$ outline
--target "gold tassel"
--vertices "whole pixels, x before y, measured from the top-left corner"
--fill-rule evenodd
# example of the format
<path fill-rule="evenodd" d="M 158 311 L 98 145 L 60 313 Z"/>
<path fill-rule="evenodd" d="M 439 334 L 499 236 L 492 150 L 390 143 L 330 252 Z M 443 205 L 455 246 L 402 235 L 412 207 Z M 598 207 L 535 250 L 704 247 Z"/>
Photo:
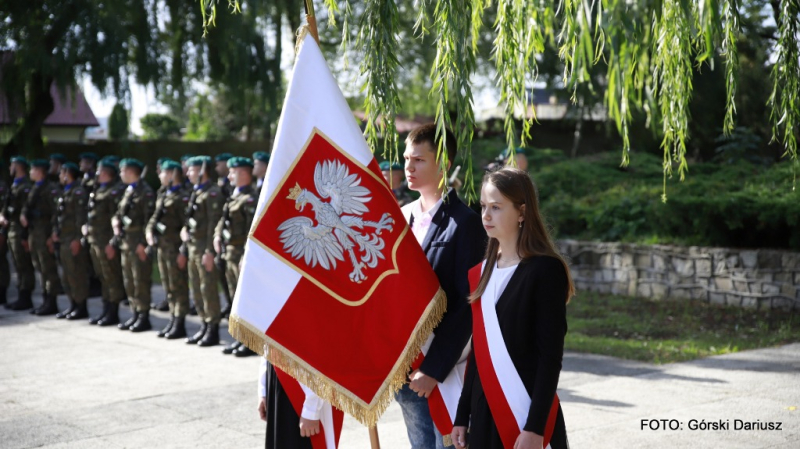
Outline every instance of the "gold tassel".
<path fill-rule="evenodd" d="M 229 325 L 228 329 L 231 336 L 238 341 L 246 345 L 247 347 L 263 357 L 265 354 L 265 347 L 267 339 L 263 332 L 261 332 L 252 326 L 236 314 L 231 313 L 228 320 Z"/>
<path fill-rule="evenodd" d="M 367 403 L 359 398 L 349 393 L 339 385 L 322 375 L 310 366 L 295 357 L 284 348 L 261 333 L 238 316 L 231 313 L 229 321 L 229 331 L 232 336 L 263 357 L 266 349 L 266 358 L 275 366 L 308 387 L 320 397 L 329 402 L 338 409 L 350 415 L 367 427 L 373 427 L 394 398 L 394 394 L 405 384 L 412 364 L 420 352 L 423 345 L 441 320 L 447 305 L 445 293 L 440 288 L 432 299 L 416 327 L 399 360 L 371 402 Z"/>
<path fill-rule="evenodd" d="M 304 42 L 304 38 L 309 32 L 309 28 L 307 24 L 303 24 L 296 32 L 296 36 L 295 55 L 299 54 L 301 48 Z"/>
<path fill-rule="evenodd" d="M 443 444 L 445 447 L 454 446 L 451 435 L 444 435 L 442 436 L 443 440 Z"/>

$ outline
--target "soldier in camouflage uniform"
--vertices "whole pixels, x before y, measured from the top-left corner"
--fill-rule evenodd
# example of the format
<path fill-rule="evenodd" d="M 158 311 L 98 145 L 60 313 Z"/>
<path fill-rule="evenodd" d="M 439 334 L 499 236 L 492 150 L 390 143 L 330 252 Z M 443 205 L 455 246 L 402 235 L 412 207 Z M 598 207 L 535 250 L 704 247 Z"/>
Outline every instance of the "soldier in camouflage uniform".
<path fill-rule="evenodd" d="M 256 197 L 259 197 L 262 185 L 264 181 L 270 158 L 269 154 L 262 151 L 253 153 L 253 160 L 254 166 L 253 171 L 253 175 L 255 183 L 255 187 Z"/>
<path fill-rule="evenodd" d="M 156 198 L 156 203 L 154 215 L 158 212 L 159 205 L 169 186 L 169 181 L 165 185 L 162 176 L 162 165 L 172 159 L 165 157 L 157 159 L 156 168 L 156 173 L 161 183 L 155 194 Z M 151 308 L 160 311 L 166 311 L 170 310 L 169 302 L 167 297 L 166 297 L 158 303 L 151 304 Z M 150 244 L 149 237 L 148 239 L 148 251 L 151 251 L 153 255 L 158 253 L 157 247 Z M 163 262 L 159 255 L 156 259 L 158 263 L 159 270 L 161 270 Z M 167 291 L 163 279 L 163 273 L 162 276 L 162 284 L 165 288 L 165 292 Z M 159 337 L 163 336 L 159 331 Z"/>
<path fill-rule="evenodd" d="M 215 156 L 215 170 L 218 176 L 217 183 L 225 201 L 229 199 L 234 188 L 228 178 L 228 170 L 227 161 L 234 156 L 229 153 L 222 153 Z M 225 274 L 227 269 L 226 266 L 227 262 L 218 252 L 215 261 L 218 270 L 220 274 L 220 284 L 223 290 L 223 294 L 226 299 L 226 304 L 221 310 L 221 316 L 225 318 L 229 316 L 232 304 L 233 295 L 231 291 L 235 286 L 231 287 Z"/>
<path fill-rule="evenodd" d="M 88 317 L 87 304 L 89 285 L 89 257 L 87 248 L 81 244 L 82 230 L 87 220 L 87 209 L 89 198 L 89 192 L 80 184 L 81 174 L 79 166 L 71 162 L 67 162 L 61 165 L 60 175 L 63 191 L 58 201 L 57 214 L 54 224 L 53 241 L 58 243 L 62 270 L 62 284 L 70 302 L 70 307 L 57 314 L 57 318 L 65 318 L 69 320 L 83 319 Z"/>
<path fill-rule="evenodd" d="M 94 189 L 96 182 L 96 175 L 98 158 L 97 154 L 90 152 L 84 152 L 79 155 L 80 158 L 79 167 L 83 175 L 80 182 L 82 187 L 84 187 L 90 195 Z"/>
<path fill-rule="evenodd" d="M 32 186 L 31 182 L 27 175 L 28 163 L 26 159 L 18 156 L 11 158 L 10 171 L 13 181 L 8 193 L 0 219 L 0 223 L 7 237 L 7 243 L 11 250 L 17 276 L 18 288 L 18 298 L 16 302 L 8 303 L 4 307 L 13 310 L 25 310 L 32 307 L 31 295 L 35 285 L 35 274 L 27 241 L 26 229 L 19 222 L 20 213 L 26 201 Z"/>
<path fill-rule="evenodd" d="M 393 164 L 387 161 L 384 161 L 379 164 L 383 177 L 392 190 L 398 203 L 401 207 L 415 200 L 411 195 L 406 183 L 404 181 L 404 167 L 397 163 Z"/>
<path fill-rule="evenodd" d="M 133 314 L 130 319 L 118 325 L 120 329 L 138 333 L 152 329 L 150 321 L 152 261 L 146 253 L 145 227 L 154 210 L 155 196 L 151 187 L 141 178 L 145 165 L 137 159 L 127 158 L 120 161 L 120 173 L 122 181 L 127 187 L 119 204 L 117 213 L 112 220 L 115 230 L 114 247 L 120 251 L 124 285 Z"/>
<path fill-rule="evenodd" d="M 118 310 L 120 302 L 124 296 L 120 255 L 110 244 L 114 234 L 112 226 L 112 218 L 116 213 L 125 187 L 117 179 L 117 166 L 113 160 L 103 158 L 99 163 L 97 172 L 95 189 L 90 195 L 86 233 L 90 248 L 90 253 L 93 265 L 100 278 L 102 288 L 103 310 L 100 315 L 91 319 L 89 324 L 96 324 L 100 326 L 108 326 L 118 324 L 119 320 Z"/>
<path fill-rule="evenodd" d="M 170 339 L 186 338 L 185 317 L 189 310 L 188 272 L 185 262 L 179 267 L 178 260 L 181 243 L 180 231 L 184 224 L 190 195 L 190 191 L 185 187 L 181 163 L 168 160 L 163 162 L 159 176 L 165 191 L 157 199 L 155 210 L 146 227 L 146 236 L 149 247 L 157 250 L 157 260 L 163 286 L 169 302 L 170 322 L 156 335 Z"/>
<path fill-rule="evenodd" d="M 203 322 L 201 329 L 186 340 L 187 344 L 196 344 L 200 346 L 212 346 L 219 344 L 220 303 L 218 286 L 219 274 L 214 262 L 215 252 L 213 247 L 214 227 L 221 217 L 224 200 L 218 187 L 210 178 L 213 161 L 209 156 L 197 156 L 187 161 L 189 178 L 194 185 L 187 212 L 186 223 L 182 235 L 185 245 L 184 256 L 188 256 L 188 267 L 190 284 L 198 314 Z"/>
<path fill-rule="evenodd" d="M 67 161 L 67 157 L 60 153 L 52 153 L 49 158 L 49 164 L 47 174 L 47 180 L 57 185 L 60 185 L 60 173 L 62 165 Z"/>
<path fill-rule="evenodd" d="M 231 294 L 234 296 L 240 272 L 240 263 L 242 259 L 245 245 L 254 217 L 258 199 L 252 186 L 252 173 L 253 163 L 251 159 L 242 157 L 232 157 L 226 162 L 229 169 L 228 179 L 235 188 L 231 196 L 224 205 L 222 217 L 216 225 L 214 241 L 215 250 L 218 254 L 222 254 L 227 263 L 225 275 L 229 284 L 232 288 Z M 240 358 L 256 354 L 239 341 L 234 341 L 223 350 L 223 354 L 233 354 Z"/>
<path fill-rule="evenodd" d="M 97 162 L 99 161 L 98 155 L 93 152 L 84 152 L 79 155 L 79 167 L 82 174 L 80 181 L 81 185 L 89 196 L 93 193 L 96 183 Z M 90 263 L 88 267 L 89 281 L 89 297 L 102 297 L 102 287 L 98 273 L 95 271 L 94 264 Z M 88 242 L 84 235 L 81 241 L 82 245 L 86 248 L 88 255 L 90 252 Z"/>
<path fill-rule="evenodd" d="M 0 226 L 0 304 L 7 304 L 7 291 L 10 284 L 10 268 L 8 262 L 8 253 L 7 230 L 7 226 Z M 4 178 L 0 176 L 0 205 L 5 205 L 8 199 L 9 191 L 8 186 Z M 5 166 L 0 160 L 0 170 Z"/>
<path fill-rule="evenodd" d="M 28 243 L 31 253 L 34 267 L 39 272 L 43 293 L 43 304 L 31 312 L 39 316 L 52 315 L 58 312 L 56 299 L 61 287 L 56 259 L 54 243 L 52 239 L 52 225 L 58 198 L 60 193 L 60 188 L 47 179 L 50 164 L 48 160 L 38 159 L 31 162 L 30 176 L 34 184 L 29 193 L 27 200 L 20 214 L 20 222 L 27 231 Z"/>

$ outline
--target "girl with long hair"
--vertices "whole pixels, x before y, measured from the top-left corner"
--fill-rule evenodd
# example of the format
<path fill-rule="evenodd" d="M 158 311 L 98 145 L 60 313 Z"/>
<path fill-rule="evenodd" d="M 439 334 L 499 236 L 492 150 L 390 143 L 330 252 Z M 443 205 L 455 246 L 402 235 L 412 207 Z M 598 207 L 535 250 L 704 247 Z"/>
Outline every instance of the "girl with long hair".
<path fill-rule="evenodd" d="M 490 449 L 567 448 L 568 444 L 563 415 L 556 393 L 561 368 L 565 335 L 567 330 L 566 304 L 574 294 L 574 287 L 566 261 L 559 253 L 548 232 L 540 213 L 536 189 L 527 172 L 514 168 L 504 168 L 485 175 L 481 191 L 482 221 L 489 237 L 485 260 L 470 272 L 471 303 L 473 318 L 473 341 L 463 388 L 451 437 L 457 449 L 465 448 L 468 444 L 473 448 Z"/>

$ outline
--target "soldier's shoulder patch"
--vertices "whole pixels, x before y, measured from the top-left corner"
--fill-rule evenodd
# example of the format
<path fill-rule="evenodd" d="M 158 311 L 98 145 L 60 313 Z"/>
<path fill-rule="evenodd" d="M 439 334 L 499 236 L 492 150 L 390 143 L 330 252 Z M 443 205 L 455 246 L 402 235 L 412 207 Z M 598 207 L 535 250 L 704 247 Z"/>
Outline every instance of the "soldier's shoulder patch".
<path fill-rule="evenodd" d="M 255 202 L 255 198 L 251 197 L 250 196 L 247 200 L 247 203 L 251 203 Z"/>
<path fill-rule="evenodd" d="M 84 193 L 84 191 L 80 189 L 76 189 L 75 192 L 76 195 L 83 195 Z"/>
<path fill-rule="evenodd" d="M 110 194 L 112 195 L 116 195 L 118 192 L 118 190 L 111 190 Z"/>
<path fill-rule="evenodd" d="M 183 202 L 187 202 L 189 201 L 189 197 L 185 196 L 181 198 Z"/>
<path fill-rule="evenodd" d="M 209 195 L 212 197 L 216 197 L 218 192 L 211 190 L 213 191 L 209 191 Z"/>
<path fill-rule="evenodd" d="M 24 188 L 24 193 L 28 193 L 30 190 L 30 188 L 26 188 L 25 190 Z"/>
<path fill-rule="evenodd" d="M 146 196 L 151 197 L 153 197 L 153 192 L 151 191 L 147 191 L 146 194 Z"/>

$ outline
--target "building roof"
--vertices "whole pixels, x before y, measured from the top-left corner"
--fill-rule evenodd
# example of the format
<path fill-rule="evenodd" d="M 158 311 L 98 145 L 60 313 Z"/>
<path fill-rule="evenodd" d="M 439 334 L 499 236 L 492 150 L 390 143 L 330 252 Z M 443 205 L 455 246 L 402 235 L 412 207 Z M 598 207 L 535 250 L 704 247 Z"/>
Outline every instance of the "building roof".
<path fill-rule="evenodd" d="M 44 126 L 57 126 L 80 127 L 98 126 L 98 122 L 83 94 L 79 88 L 66 88 L 62 96 L 57 86 L 53 83 L 49 89 L 54 102 L 54 110 L 44 121 Z M 10 109 L 5 93 L 0 88 L 0 125 L 16 124 L 17 120 L 23 115 L 23 111 Z M 0 51 L 0 80 L 2 76 L 2 67 L 11 62 L 15 52 L 7 51 Z"/>

